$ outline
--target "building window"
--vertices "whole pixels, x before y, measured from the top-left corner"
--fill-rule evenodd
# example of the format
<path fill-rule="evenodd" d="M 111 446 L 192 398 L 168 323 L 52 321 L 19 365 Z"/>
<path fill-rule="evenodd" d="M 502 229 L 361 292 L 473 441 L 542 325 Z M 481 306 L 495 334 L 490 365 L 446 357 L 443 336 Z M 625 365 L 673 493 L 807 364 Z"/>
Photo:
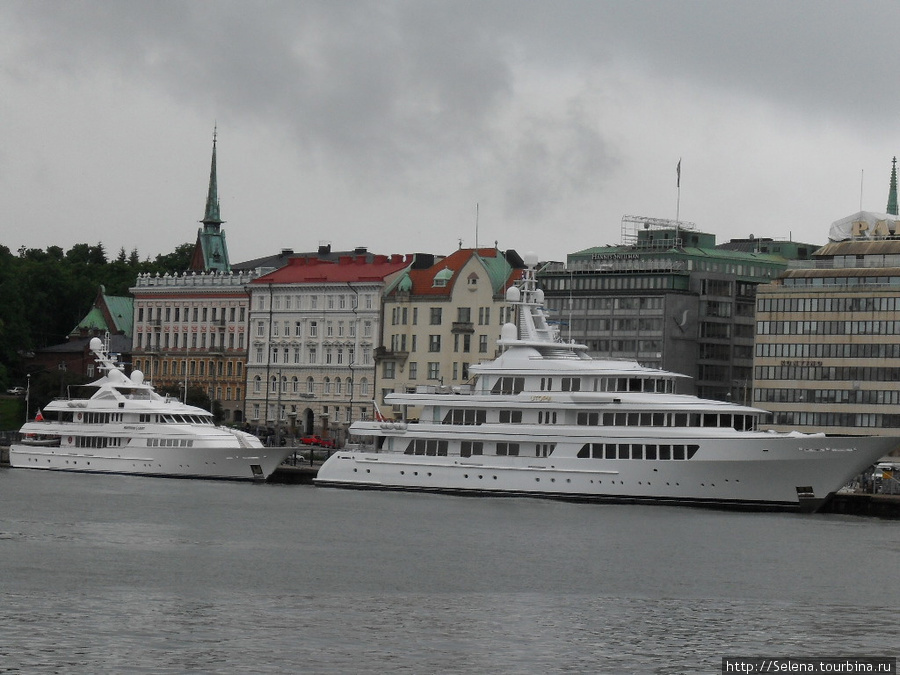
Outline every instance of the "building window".
<path fill-rule="evenodd" d="M 441 348 L 441 335 L 429 335 L 429 352 L 440 352 Z"/>
<path fill-rule="evenodd" d="M 430 310 L 430 325 L 441 325 L 442 321 L 442 308 L 438 307 L 432 307 Z"/>

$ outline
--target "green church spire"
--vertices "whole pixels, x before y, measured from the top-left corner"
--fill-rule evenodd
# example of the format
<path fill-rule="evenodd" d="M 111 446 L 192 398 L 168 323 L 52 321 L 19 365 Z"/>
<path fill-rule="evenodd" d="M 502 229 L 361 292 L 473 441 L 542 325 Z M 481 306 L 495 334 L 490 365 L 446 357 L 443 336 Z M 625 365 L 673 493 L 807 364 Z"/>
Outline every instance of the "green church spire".
<path fill-rule="evenodd" d="M 205 225 L 207 231 L 218 231 L 219 227 L 223 222 L 220 217 L 218 194 L 217 193 L 216 154 L 217 130 L 214 126 L 213 144 L 210 175 L 208 193 L 204 218 L 201 222 Z"/>
<path fill-rule="evenodd" d="M 214 271 L 227 273 L 231 271 L 224 230 L 220 227 L 223 222 L 220 217 L 219 203 L 217 189 L 217 177 L 216 154 L 217 132 L 214 126 L 213 145 L 209 186 L 205 214 L 202 221 L 203 227 L 199 228 L 196 242 L 189 269 L 195 271 L 209 272 Z"/>
<path fill-rule="evenodd" d="M 898 215 L 897 177 L 897 159 L 895 155 L 892 162 L 892 168 L 888 201 L 886 211 L 886 213 L 893 215 Z"/>

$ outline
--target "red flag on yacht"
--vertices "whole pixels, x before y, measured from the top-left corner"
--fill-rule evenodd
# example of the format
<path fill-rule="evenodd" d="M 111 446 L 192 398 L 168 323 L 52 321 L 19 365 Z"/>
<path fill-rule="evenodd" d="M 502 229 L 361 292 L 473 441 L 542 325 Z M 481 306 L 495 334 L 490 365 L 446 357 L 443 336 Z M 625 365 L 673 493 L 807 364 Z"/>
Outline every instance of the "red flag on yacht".
<path fill-rule="evenodd" d="M 43 421 L 44 418 L 43 417 L 40 409 L 38 409 L 35 417 L 35 421 Z"/>

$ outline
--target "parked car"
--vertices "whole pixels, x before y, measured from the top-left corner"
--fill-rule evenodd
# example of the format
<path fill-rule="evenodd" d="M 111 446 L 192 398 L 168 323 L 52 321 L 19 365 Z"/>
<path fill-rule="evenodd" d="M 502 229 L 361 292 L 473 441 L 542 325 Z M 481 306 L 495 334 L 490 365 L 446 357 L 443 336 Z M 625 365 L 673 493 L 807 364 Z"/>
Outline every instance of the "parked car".
<path fill-rule="evenodd" d="M 7 394 L 19 396 L 25 394 L 25 388 L 20 386 L 16 386 L 9 389 L 7 389 Z"/>
<path fill-rule="evenodd" d="M 301 443 L 307 445 L 329 448 L 335 448 L 336 446 L 334 441 L 330 439 L 324 439 L 317 435 L 312 435 L 301 438 Z"/>

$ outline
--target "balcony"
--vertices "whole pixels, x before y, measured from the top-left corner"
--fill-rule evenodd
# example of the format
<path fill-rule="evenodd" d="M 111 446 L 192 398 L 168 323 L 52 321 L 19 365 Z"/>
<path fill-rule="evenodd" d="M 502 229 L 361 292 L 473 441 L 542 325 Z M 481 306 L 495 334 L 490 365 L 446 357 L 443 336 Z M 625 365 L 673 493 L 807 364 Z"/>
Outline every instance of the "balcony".
<path fill-rule="evenodd" d="M 382 346 L 374 349 L 374 358 L 376 363 L 387 360 L 392 360 L 404 364 L 408 358 L 409 354 L 409 351 L 390 350 Z"/>
<path fill-rule="evenodd" d="M 473 322 L 452 322 L 452 333 L 457 334 L 472 334 L 475 332 Z"/>

